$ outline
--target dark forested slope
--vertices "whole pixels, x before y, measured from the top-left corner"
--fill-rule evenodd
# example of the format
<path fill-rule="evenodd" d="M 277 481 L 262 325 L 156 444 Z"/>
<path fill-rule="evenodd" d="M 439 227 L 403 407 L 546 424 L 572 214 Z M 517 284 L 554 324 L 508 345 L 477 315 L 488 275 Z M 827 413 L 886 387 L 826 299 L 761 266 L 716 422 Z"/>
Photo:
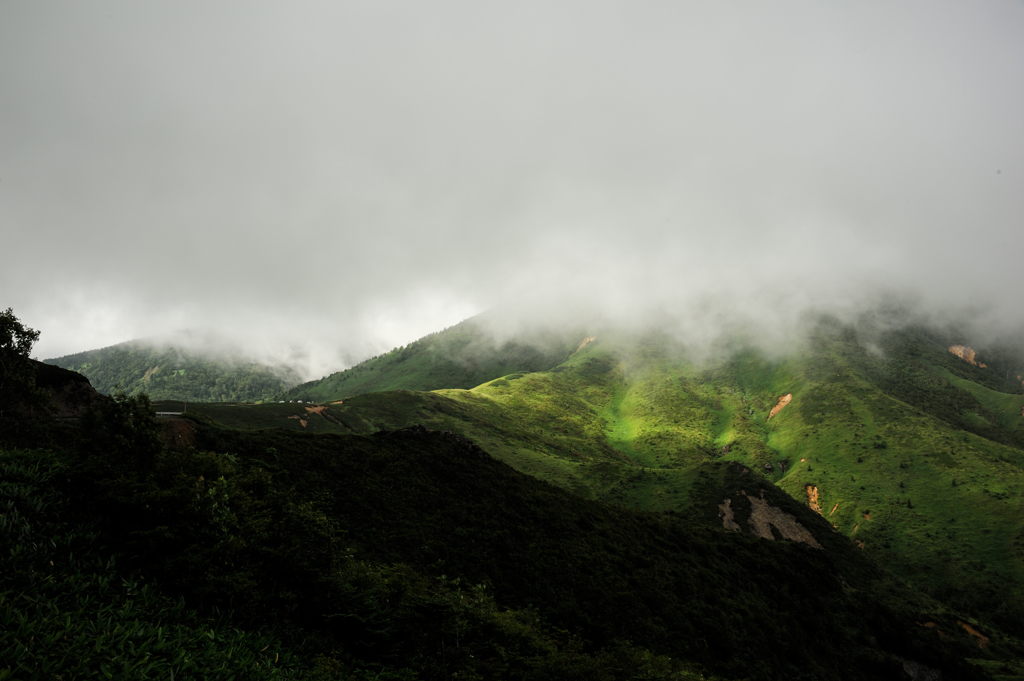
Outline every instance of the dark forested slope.
<path fill-rule="evenodd" d="M 518 608 L 534 607 L 555 626 L 577 632 L 598 646 L 625 639 L 659 653 L 696 661 L 725 676 L 768 679 L 901 678 L 903 668 L 894 655 L 946 670 L 947 678 L 973 674 L 948 654 L 980 655 L 970 636 L 956 632 L 952 615 L 888 577 L 824 521 L 742 467 L 721 469 L 704 479 L 705 498 L 719 503 L 722 494 L 750 493 L 806 529 L 816 547 L 795 541 L 770 541 L 669 515 L 638 512 L 590 501 L 515 471 L 459 436 L 416 428 L 371 436 L 311 435 L 281 431 L 250 433 L 201 426 L 196 438 L 200 447 L 236 453 L 242 461 L 266 467 L 280 484 L 313 501 L 342 532 L 348 549 L 376 561 L 401 562 L 429 575 L 486 584 L 499 603 Z M 939 621 L 952 638 L 940 645 L 939 635 L 915 621 Z"/>

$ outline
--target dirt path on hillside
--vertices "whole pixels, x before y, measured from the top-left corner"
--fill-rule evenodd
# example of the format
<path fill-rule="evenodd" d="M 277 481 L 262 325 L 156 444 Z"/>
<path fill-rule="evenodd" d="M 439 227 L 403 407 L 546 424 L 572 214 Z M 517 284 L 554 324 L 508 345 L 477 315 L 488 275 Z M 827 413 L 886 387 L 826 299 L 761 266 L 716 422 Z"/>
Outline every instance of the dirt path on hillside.
<path fill-rule="evenodd" d="M 787 405 L 791 402 L 792 398 L 792 394 L 785 394 L 779 398 L 777 403 L 771 410 L 768 416 L 768 420 L 769 420 L 783 409 Z"/>

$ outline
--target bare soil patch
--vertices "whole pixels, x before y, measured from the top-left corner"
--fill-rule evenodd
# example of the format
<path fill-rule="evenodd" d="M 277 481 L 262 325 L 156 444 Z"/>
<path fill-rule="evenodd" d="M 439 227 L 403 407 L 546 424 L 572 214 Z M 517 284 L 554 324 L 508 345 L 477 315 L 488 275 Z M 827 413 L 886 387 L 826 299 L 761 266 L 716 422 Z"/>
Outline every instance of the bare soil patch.
<path fill-rule="evenodd" d="M 984 649 L 989 642 L 989 638 L 975 629 L 967 623 L 958 620 L 958 624 L 969 634 L 977 639 L 978 641 L 979 648 Z"/>
<path fill-rule="evenodd" d="M 577 349 L 573 354 L 580 351 L 587 345 L 592 342 L 596 340 L 596 337 L 592 336 L 591 337 L 587 337 L 583 339 L 583 340 L 580 344 Z"/>
<path fill-rule="evenodd" d="M 968 346 L 960 345 L 952 345 L 947 349 L 950 353 L 958 357 L 964 361 L 977 366 L 975 359 L 976 354 L 974 350 Z"/>
<path fill-rule="evenodd" d="M 792 393 L 786 394 L 780 397 L 777 403 L 771 410 L 769 414 L 768 419 L 769 420 L 783 409 L 787 405 L 791 402 L 792 398 Z"/>

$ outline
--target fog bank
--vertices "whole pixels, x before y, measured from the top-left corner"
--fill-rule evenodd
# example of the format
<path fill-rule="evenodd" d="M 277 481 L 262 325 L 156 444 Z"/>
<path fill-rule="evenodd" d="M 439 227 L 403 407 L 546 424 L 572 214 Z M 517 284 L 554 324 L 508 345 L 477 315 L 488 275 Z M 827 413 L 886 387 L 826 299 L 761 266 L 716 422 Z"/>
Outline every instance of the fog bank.
<path fill-rule="evenodd" d="M 724 328 L 749 328 L 767 343 L 784 343 L 809 309 L 851 315 L 885 296 L 911 301 L 922 316 L 970 316 L 1003 329 L 1020 329 L 1024 212 L 1024 3 L 988 0 L 971 3 L 744 4 L 700 3 L 335 4 L 212 6 L 205 3 L 6 3 L 0 7 L 0 252 L 0 303 L 43 332 L 35 354 L 52 357 L 188 328 L 215 330 L 259 357 L 281 357 L 316 377 L 489 309 L 500 309 L 510 327 L 591 318 L 638 324 L 659 320 L 698 343 Z"/>

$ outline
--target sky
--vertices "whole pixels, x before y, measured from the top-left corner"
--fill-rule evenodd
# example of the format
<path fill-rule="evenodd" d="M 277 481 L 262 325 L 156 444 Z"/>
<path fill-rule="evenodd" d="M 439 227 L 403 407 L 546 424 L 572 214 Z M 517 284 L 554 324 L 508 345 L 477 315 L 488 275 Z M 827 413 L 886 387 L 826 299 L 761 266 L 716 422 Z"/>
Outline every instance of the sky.
<path fill-rule="evenodd" d="M 45 358 L 193 328 L 219 335 L 258 355 L 292 363 L 311 379 L 489 309 L 555 322 L 583 313 L 625 320 L 672 318 L 684 332 L 706 332 L 733 319 L 754 320 L 768 337 L 808 310 L 853 310 L 882 295 L 899 295 L 923 309 L 971 313 L 1009 328 L 1024 321 L 1024 2 L 1017 0 L 866 2 L 544 2 L 315 3 L 99 2 L 0 2 L 0 303 L 42 334 L 33 355 Z"/>

